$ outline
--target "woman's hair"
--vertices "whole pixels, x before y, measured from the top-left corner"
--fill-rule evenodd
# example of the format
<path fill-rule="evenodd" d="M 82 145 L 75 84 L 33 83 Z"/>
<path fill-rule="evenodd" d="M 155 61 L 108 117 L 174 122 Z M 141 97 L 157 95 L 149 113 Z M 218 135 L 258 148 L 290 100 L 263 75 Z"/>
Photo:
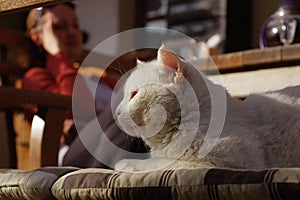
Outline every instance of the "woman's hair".
<path fill-rule="evenodd" d="M 29 58 L 30 65 L 29 68 L 36 66 L 38 66 L 45 67 L 46 59 L 46 53 L 44 49 L 40 46 L 36 45 L 31 39 L 29 36 L 29 44 L 28 48 L 30 53 Z M 49 6 L 43 7 L 41 7 L 30 10 L 27 16 L 26 23 L 27 33 L 29 33 L 29 31 L 37 26 L 42 15 L 45 14 L 45 11 L 50 8 L 52 8 L 58 4 Z M 74 10 L 75 10 L 75 4 L 71 3 L 72 2 L 67 2 L 62 4 L 68 6 Z"/>
<path fill-rule="evenodd" d="M 41 7 L 30 10 L 27 16 L 26 22 L 26 26 L 27 30 L 28 31 L 37 26 L 39 21 L 41 17 L 45 12 L 46 10 L 55 6 L 57 5 L 50 5 L 52 6 Z M 62 4 L 65 5 L 75 10 L 76 7 L 74 3 L 70 2 L 67 2 Z"/>
<path fill-rule="evenodd" d="M 30 64 L 29 68 L 30 68 L 34 66 L 38 66 L 45 67 L 46 57 L 46 53 L 42 47 L 41 46 L 37 46 L 31 39 L 29 36 L 29 43 L 28 50 L 30 58 L 29 59 Z M 44 12 L 48 9 L 53 7 L 57 5 L 58 4 L 54 5 L 44 7 L 41 7 L 30 10 L 27 16 L 26 22 L 27 34 L 28 34 L 31 29 L 36 28 L 42 15 L 46 13 Z M 63 5 L 65 5 L 75 10 L 75 4 L 74 4 L 70 2 L 63 3 Z"/>

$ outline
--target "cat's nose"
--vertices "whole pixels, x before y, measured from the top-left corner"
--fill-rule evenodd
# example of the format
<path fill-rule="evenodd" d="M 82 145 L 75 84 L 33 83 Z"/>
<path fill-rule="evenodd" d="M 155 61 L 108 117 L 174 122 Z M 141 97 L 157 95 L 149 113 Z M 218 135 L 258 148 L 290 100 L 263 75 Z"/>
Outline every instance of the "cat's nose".
<path fill-rule="evenodd" d="M 121 114 L 119 110 L 116 110 L 115 112 L 116 116 L 119 116 Z"/>

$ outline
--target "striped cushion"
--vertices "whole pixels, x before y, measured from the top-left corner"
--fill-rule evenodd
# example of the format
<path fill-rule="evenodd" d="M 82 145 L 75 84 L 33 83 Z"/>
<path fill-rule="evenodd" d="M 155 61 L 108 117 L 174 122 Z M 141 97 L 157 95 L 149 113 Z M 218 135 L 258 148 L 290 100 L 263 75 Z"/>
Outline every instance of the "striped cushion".
<path fill-rule="evenodd" d="M 64 176 L 57 181 L 52 188 L 52 193 L 59 199 L 129 199 L 145 200 L 162 199 L 166 200 L 171 199 L 199 199 L 203 200 L 207 199 L 212 200 L 216 199 L 241 200 L 261 200 L 259 199 L 269 200 L 300 199 L 300 168 L 271 169 L 265 170 L 245 170 L 204 168 L 167 170 L 163 170 L 151 172 L 130 173 L 113 171 L 114 170 L 94 169 L 82 169 L 71 173 Z"/>
<path fill-rule="evenodd" d="M 65 174 L 78 169 L 79 168 L 72 168 L 66 167 L 62 168 L 56 167 L 47 167 L 28 171 L 22 170 L 4 169 L 0 169 L 0 200 L 15 200 L 20 199 L 25 200 L 23 199 L 38 200 L 45 200 L 56 199 L 51 192 L 51 188 L 54 182 L 60 177 Z"/>

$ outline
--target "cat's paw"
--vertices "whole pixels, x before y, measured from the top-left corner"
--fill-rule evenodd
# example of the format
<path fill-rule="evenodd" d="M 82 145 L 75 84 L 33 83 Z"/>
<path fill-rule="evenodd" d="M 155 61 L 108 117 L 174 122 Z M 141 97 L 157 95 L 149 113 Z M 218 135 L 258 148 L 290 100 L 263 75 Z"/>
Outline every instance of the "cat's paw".
<path fill-rule="evenodd" d="M 119 161 L 115 164 L 115 165 L 114 169 L 119 171 L 123 171 L 130 172 L 138 171 L 137 167 L 136 166 L 136 162 L 137 161 L 128 159 L 124 159 Z"/>

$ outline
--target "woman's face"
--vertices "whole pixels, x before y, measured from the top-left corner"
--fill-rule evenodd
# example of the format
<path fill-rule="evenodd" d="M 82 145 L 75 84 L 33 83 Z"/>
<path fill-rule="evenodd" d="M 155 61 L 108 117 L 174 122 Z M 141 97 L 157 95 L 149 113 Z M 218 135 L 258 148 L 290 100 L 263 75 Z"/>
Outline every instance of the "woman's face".
<path fill-rule="evenodd" d="M 82 34 L 79 25 L 78 19 L 76 14 L 74 10 L 66 5 L 61 4 L 54 7 L 47 9 L 45 14 L 41 16 L 40 21 L 40 31 L 39 31 L 41 43 L 46 50 L 51 53 L 55 53 L 57 51 L 61 51 L 67 54 L 71 59 L 75 60 L 81 54 L 82 50 Z M 54 52 L 51 52 L 51 48 L 54 51 Z"/>

